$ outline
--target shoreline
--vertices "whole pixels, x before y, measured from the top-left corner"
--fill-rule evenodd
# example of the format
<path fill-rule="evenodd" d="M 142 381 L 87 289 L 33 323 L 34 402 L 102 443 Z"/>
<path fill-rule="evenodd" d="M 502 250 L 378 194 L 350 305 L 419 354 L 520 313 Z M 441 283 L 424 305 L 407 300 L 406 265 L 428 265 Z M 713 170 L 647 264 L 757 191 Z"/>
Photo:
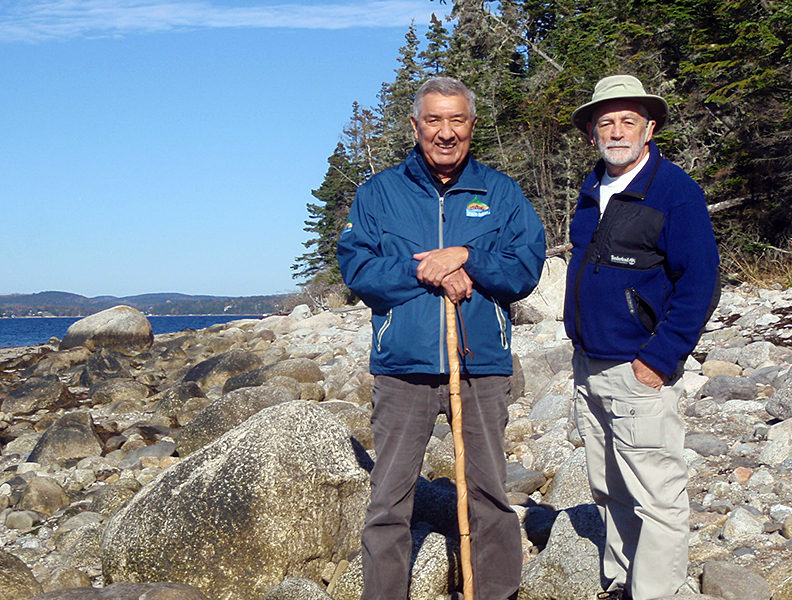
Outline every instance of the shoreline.
<path fill-rule="evenodd" d="M 168 314 L 143 314 L 147 317 L 200 317 L 204 316 L 211 317 L 218 317 L 222 316 L 246 318 L 263 318 L 270 315 L 266 314 L 240 314 L 218 313 L 191 313 L 187 314 L 180 314 L 176 315 Z M 0 316 L 0 320 L 23 319 L 41 319 L 48 318 L 53 319 L 58 318 L 67 319 L 71 318 L 82 319 L 97 313 L 92 313 L 88 315 L 53 315 L 47 316 L 37 315 L 15 316 Z"/>
<path fill-rule="evenodd" d="M 208 327 L 214 324 L 220 323 L 224 324 L 239 320 L 253 320 L 262 319 L 270 315 L 246 314 L 223 314 L 202 313 L 198 314 L 170 315 L 145 315 L 147 319 L 152 319 L 154 326 L 154 336 L 164 333 L 171 333 L 187 328 L 192 328 L 197 325 L 201 328 Z M 10 323 L 17 322 L 23 331 L 29 328 L 40 327 L 32 323 L 33 320 L 52 319 L 78 321 L 85 318 L 80 316 L 28 316 L 26 317 L 0 317 L 0 323 L 6 324 L 10 327 L 15 327 Z M 7 346 L 0 344 L 0 362 L 4 362 L 48 344 L 49 340 L 43 340 L 34 344 L 13 345 Z M 189 319 L 217 319 L 216 323 L 203 324 L 190 324 Z M 17 335 L 19 336 L 9 336 L 8 342 L 18 341 L 14 337 L 21 338 L 19 341 L 32 341 L 36 336 Z M 45 330 L 53 328 L 63 328 L 63 324 L 50 323 L 50 326 L 42 325 Z M 172 331 L 157 332 L 156 329 L 169 328 L 169 323 L 178 327 Z M 23 325 L 25 321 L 31 322 L 28 326 Z M 180 322 L 176 319 L 181 319 L 187 322 Z"/>

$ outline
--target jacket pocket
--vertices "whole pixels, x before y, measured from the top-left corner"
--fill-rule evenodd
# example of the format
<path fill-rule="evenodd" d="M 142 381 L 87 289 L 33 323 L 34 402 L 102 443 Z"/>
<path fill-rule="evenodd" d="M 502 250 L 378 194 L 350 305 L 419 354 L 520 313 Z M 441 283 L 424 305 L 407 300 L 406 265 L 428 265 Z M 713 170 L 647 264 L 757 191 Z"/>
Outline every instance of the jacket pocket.
<path fill-rule="evenodd" d="M 658 321 L 656 312 L 649 302 L 638 293 L 634 287 L 624 289 L 627 306 L 631 316 L 639 320 L 643 327 L 650 333 L 654 333 Z"/>
<path fill-rule="evenodd" d="M 377 330 L 375 336 L 376 342 L 377 352 L 382 352 L 382 339 L 385 333 L 388 329 L 392 323 L 393 309 L 391 308 L 388 312 L 385 320 L 381 326 Z"/>
<path fill-rule="evenodd" d="M 500 335 L 500 342 L 503 349 L 508 351 L 509 347 L 508 330 L 507 318 L 503 310 L 495 298 L 492 298 L 495 314 L 498 324 Z"/>

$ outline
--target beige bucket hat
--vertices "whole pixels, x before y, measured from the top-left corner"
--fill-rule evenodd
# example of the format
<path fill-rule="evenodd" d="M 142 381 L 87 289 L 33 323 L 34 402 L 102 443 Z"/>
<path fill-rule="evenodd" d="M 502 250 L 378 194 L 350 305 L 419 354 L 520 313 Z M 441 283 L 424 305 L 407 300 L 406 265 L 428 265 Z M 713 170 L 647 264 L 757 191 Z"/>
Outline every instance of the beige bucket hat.
<path fill-rule="evenodd" d="M 668 112 L 667 102 L 661 96 L 651 95 L 646 93 L 642 84 L 635 76 L 621 74 L 605 77 L 596 84 L 591 101 L 577 108 L 572 114 L 571 118 L 575 126 L 587 134 L 587 125 L 590 121 L 592 114 L 598 105 L 604 102 L 615 100 L 629 100 L 642 104 L 648 111 L 651 119 L 656 120 L 655 132 L 659 131 L 665 123 Z"/>

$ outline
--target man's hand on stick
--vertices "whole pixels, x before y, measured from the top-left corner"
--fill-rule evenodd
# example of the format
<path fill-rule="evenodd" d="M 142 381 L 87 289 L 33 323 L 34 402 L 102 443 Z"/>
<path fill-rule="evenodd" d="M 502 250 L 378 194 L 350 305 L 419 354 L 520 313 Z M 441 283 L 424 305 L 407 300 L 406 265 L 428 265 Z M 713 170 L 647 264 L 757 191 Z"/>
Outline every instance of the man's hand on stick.
<path fill-rule="evenodd" d="M 441 285 L 447 297 L 455 304 L 471 297 L 473 288 L 473 281 L 462 267 L 448 275 L 442 280 Z"/>
<path fill-rule="evenodd" d="M 413 258 L 420 262 L 417 268 L 417 277 L 420 282 L 436 287 L 441 287 L 445 278 L 459 269 L 464 265 L 468 258 L 468 252 L 467 248 L 460 246 L 451 247 L 422 252 L 413 255 Z"/>

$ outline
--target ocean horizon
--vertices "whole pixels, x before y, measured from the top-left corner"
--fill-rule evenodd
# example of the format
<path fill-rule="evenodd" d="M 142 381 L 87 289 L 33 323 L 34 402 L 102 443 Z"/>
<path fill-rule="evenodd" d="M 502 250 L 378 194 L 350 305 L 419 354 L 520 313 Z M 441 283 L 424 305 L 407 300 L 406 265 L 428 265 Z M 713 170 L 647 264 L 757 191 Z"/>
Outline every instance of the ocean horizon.
<path fill-rule="evenodd" d="M 69 326 L 75 322 L 86 317 L 55 317 L 32 316 L 28 317 L 0 317 L 0 348 L 31 346 L 47 343 L 52 337 L 63 339 Z M 262 315 L 201 314 L 197 315 L 147 315 L 154 334 L 170 333 L 188 329 L 196 330 L 205 328 L 218 323 L 226 323 L 230 321 L 241 319 L 262 318 Z"/>

